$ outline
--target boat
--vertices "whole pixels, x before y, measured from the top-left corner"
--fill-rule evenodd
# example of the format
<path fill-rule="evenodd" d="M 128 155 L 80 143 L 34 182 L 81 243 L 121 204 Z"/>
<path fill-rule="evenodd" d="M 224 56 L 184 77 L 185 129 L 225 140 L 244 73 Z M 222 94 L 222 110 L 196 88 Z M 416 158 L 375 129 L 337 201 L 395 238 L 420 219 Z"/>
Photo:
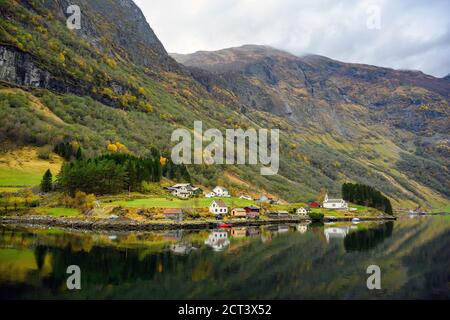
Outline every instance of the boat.
<path fill-rule="evenodd" d="M 232 224 L 230 223 L 220 223 L 216 226 L 219 228 L 225 229 L 226 228 L 231 228 L 232 226 Z"/>
<path fill-rule="evenodd" d="M 360 221 L 360 219 L 356 217 L 355 216 L 352 220 L 353 223 L 359 223 Z"/>

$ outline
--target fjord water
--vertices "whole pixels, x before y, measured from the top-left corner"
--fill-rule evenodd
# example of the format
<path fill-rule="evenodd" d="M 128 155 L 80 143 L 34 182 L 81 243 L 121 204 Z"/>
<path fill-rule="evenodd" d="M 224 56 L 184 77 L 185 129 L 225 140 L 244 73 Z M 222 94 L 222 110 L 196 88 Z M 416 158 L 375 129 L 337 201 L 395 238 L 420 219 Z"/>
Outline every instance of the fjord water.
<path fill-rule="evenodd" d="M 450 299 L 450 220 L 448 216 L 441 217 L 407 218 L 392 222 L 349 224 L 340 223 L 321 225 L 275 225 L 260 227 L 236 228 L 227 230 L 167 231 L 140 233 L 99 233 L 68 231 L 53 229 L 0 226 L 0 298 L 5 299 L 376 299 Z M 81 290 L 67 290 L 66 281 L 69 276 L 66 272 L 69 265 L 78 265 L 81 270 Z M 381 269 L 381 290 L 368 290 L 366 283 L 369 276 L 366 272 L 368 265 L 378 265 Z"/>

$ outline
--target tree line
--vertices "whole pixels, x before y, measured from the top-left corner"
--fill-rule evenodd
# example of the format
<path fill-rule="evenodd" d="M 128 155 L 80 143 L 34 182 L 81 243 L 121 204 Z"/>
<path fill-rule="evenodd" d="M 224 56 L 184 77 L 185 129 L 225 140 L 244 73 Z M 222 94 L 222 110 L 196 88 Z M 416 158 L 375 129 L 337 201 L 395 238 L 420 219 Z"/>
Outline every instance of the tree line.
<path fill-rule="evenodd" d="M 170 160 L 161 156 L 159 150 L 152 148 L 148 157 L 139 157 L 124 153 L 115 153 L 107 154 L 92 158 L 87 158 L 81 157 L 65 163 L 57 177 L 55 188 L 69 194 L 73 195 L 78 191 L 97 195 L 106 194 L 116 194 L 126 191 L 131 192 L 138 191 L 143 191 L 143 182 L 160 182 L 163 176 L 172 180 L 190 182 L 191 178 L 186 166 L 182 165 L 176 165 Z M 50 189 L 48 185 L 44 180 L 48 181 L 48 176 L 43 179 L 42 188 L 44 192 Z"/>
<path fill-rule="evenodd" d="M 69 161 L 73 159 L 82 159 L 83 157 L 82 151 L 81 147 L 69 142 L 62 142 L 57 144 L 56 144 L 53 151 L 57 154 L 64 158 L 65 160 Z"/>
<path fill-rule="evenodd" d="M 361 184 L 344 183 L 342 186 L 342 195 L 344 200 L 357 204 L 378 209 L 392 215 L 393 211 L 392 206 L 390 200 L 379 191 L 374 188 L 373 187 Z"/>

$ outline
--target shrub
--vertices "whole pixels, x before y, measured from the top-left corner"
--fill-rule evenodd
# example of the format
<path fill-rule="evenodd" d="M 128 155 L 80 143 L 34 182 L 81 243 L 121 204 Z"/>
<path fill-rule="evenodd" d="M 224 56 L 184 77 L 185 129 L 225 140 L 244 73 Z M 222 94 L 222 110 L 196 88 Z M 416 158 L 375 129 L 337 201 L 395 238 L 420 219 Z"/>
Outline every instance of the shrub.
<path fill-rule="evenodd" d="M 321 212 L 311 212 L 310 214 L 309 212 L 309 217 L 314 221 L 320 221 L 324 219 L 324 214 Z"/>

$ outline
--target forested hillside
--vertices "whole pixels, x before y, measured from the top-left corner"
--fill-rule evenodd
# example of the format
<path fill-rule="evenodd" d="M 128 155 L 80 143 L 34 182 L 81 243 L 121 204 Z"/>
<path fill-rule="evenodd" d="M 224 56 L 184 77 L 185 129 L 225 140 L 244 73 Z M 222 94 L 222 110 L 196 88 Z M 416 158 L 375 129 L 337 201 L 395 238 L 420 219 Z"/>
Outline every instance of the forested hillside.
<path fill-rule="evenodd" d="M 300 80 L 301 64 L 297 64 L 295 73 L 273 56 L 259 58 L 242 75 L 221 70 L 191 69 L 178 63 L 169 56 L 138 8 L 131 0 L 69 1 L 80 6 L 82 13 L 82 30 L 69 30 L 66 26 L 68 1 L 32 0 L 0 0 L 0 146 L 3 153 L 29 146 L 50 150 L 63 143 L 72 143 L 81 146 L 85 156 L 92 157 L 113 152 L 107 146 L 121 144 L 131 155 L 148 156 L 153 146 L 167 156 L 171 148 L 170 136 L 173 130 L 181 127 L 192 128 L 194 120 L 203 120 L 203 128 L 277 128 L 281 130 L 280 170 L 277 176 L 260 176 L 258 166 L 187 166 L 193 182 L 206 186 L 222 184 L 233 190 L 250 189 L 259 192 L 269 192 L 283 199 L 296 201 L 314 199 L 320 190 L 326 188 L 332 193 L 339 193 L 342 182 L 355 182 L 372 185 L 390 197 L 397 206 L 412 206 L 416 203 L 438 206 L 447 202 L 449 197 L 448 144 L 448 101 L 449 83 L 406 74 L 394 81 L 409 83 L 395 88 L 381 80 L 362 86 L 358 84 L 378 76 L 382 69 L 367 66 L 362 75 L 358 68 L 348 67 L 342 77 L 339 65 L 322 58 L 309 63 L 311 67 Z M 370 116 L 362 107 L 365 100 L 372 106 Z M 274 72 L 280 69 L 298 78 L 289 81 L 286 73 Z M 390 91 L 380 97 L 380 92 L 387 89 L 401 92 L 396 96 Z M 341 85 L 337 88 L 334 73 L 341 76 Z M 413 101 L 407 108 L 402 101 L 409 96 Z M 376 87 L 377 100 L 368 94 Z M 287 55 L 282 57 L 294 68 Z"/>

